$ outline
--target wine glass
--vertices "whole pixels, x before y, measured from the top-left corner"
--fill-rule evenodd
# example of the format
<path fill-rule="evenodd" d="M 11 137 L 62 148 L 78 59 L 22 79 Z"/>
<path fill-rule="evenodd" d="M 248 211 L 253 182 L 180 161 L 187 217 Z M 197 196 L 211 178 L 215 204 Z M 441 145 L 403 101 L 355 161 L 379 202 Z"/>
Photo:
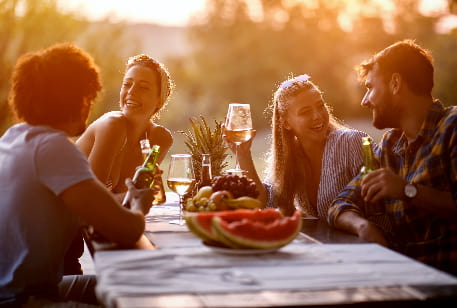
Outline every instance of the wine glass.
<path fill-rule="evenodd" d="M 250 109 L 250 105 L 248 104 L 231 103 L 229 105 L 228 112 L 226 118 L 225 125 L 225 129 L 224 133 L 227 140 L 235 144 L 236 150 L 235 152 L 236 160 L 235 168 L 233 169 L 226 170 L 227 173 L 242 174 L 246 172 L 240 168 L 238 158 L 238 148 L 240 144 L 249 140 L 252 136 L 252 122 Z"/>
<path fill-rule="evenodd" d="M 185 194 L 192 190 L 196 180 L 194 174 L 192 163 L 191 154 L 172 154 L 169 166 L 169 170 L 167 180 L 167 184 L 170 189 L 179 195 L 179 203 L 180 209 L 179 220 L 173 220 L 169 223 L 175 224 L 184 225 L 183 216 L 183 199 Z"/>

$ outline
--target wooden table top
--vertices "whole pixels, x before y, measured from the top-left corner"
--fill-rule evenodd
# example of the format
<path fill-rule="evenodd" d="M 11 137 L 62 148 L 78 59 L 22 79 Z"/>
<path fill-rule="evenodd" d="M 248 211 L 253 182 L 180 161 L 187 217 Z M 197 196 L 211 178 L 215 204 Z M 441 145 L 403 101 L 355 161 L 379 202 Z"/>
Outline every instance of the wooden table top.
<path fill-rule="evenodd" d="M 455 306 L 457 302 L 457 278 L 436 270 L 375 244 L 367 244 L 355 236 L 329 228 L 325 222 L 315 219 L 304 219 L 302 232 L 293 245 L 284 247 L 279 252 L 257 258 L 262 262 L 278 262 L 278 268 L 298 275 L 296 286 L 293 281 L 284 280 L 292 286 L 286 289 L 275 287 L 273 282 L 262 276 L 262 288 L 249 287 L 242 290 L 221 291 L 216 284 L 211 284 L 201 289 L 181 289 L 173 283 L 170 288 L 161 289 L 160 281 L 167 283 L 165 278 L 155 280 L 156 269 L 182 258 L 195 261 L 195 271 L 206 271 L 204 264 L 197 261 L 203 253 L 206 259 L 221 263 L 216 268 L 224 267 L 224 261 L 232 257 L 210 251 L 183 226 L 169 225 L 168 220 L 176 217 L 178 210 L 176 203 L 172 202 L 152 208 L 146 219 L 147 225 L 145 235 L 132 249 L 146 249 L 150 250 L 113 250 L 107 251 L 100 247 L 100 253 L 95 253 L 95 266 L 99 283 L 97 290 L 99 299 L 108 307 L 265 307 L 334 306 L 339 307 L 368 304 L 381 307 L 388 305 L 406 307 L 446 305 Z M 315 251 L 317 258 L 298 262 L 296 270 L 288 268 L 289 261 L 283 262 L 284 254 L 291 253 L 301 261 L 300 253 L 306 258 L 308 251 Z M 254 268 L 249 265 L 249 259 L 235 259 L 241 268 L 248 271 Z M 153 259 L 164 254 L 170 257 L 170 262 L 162 263 Z M 177 273 L 179 282 L 189 278 L 183 273 Z M 259 277 L 271 269 L 267 267 L 258 273 Z M 206 278 L 215 277 L 210 270 Z M 329 268 L 334 268 L 335 273 L 329 272 Z M 336 283 L 344 277 L 345 282 Z M 275 275 L 281 275 L 280 269 Z M 393 282 L 396 278 L 400 283 Z M 139 277 L 137 281 L 132 277 Z"/>

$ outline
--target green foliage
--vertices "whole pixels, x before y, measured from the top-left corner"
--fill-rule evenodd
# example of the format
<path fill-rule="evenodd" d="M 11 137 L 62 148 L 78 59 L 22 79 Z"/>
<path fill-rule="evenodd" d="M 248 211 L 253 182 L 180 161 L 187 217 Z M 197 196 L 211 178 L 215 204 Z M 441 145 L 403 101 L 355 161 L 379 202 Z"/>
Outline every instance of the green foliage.
<path fill-rule="evenodd" d="M 109 110 L 117 109 L 118 96 L 125 59 L 139 49 L 131 37 L 126 44 L 123 24 L 111 24 L 107 22 L 92 23 L 75 13 L 61 11 L 59 7 L 59 0 L 0 0 L 0 131 L 0 135 L 12 124 L 12 120 L 7 103 L 7 94 L 10 85 L 9 81 L 13 67 L 18 57 L 24 53 L 37 50 L 61 42 L 73 42 L 90 53 L 94 58 L 100 69 L 104 90 L 94 107 L 91 119 L 95 119 L 103 113 Z"/>
<path fill-rule="evenodd" d="M 191 124 L 191 129 L 187 131 L 180 131 L 180 133 L 184 134 L 186 138 L 185 144 L 189 152 L 192 156 L 193 166 L 197 181 L 200 180 L 201 168 L 202 154 L 209 154 L 211 158 L 211 170 L 213 177 L 220 175 L 227 166 L 227 162 L 225 160 L 228 155 L 226 152 L 228 148 L 224 145 L 222 130 L 222 122 L 215 121 L 215 127 L 212 131 L 204 117 L 200 115 L 200 122 L 197 122 L 197 119 L 191 118 L 189 120 Z"/>
<path fill-rule="evenodd" d="M 279 83 L 290 75 L 310 74 L 313 80 L 324 92 L 324 98 L 333 108 L 336 116 L 343 119 L 367 115 L 359 103 L 365 90 L 358 82 L 353 67 L 369 56 L 399 39 L 414 38 L 418 43 L 431 50 L 435 58 L 448 63 L 455 62 L 456 54 L 443 46 L 454 46 L 456 36 L 436 33 L 434 27 L 440 16 L 426 17 L 418 9 L 419 0 L 390 0 L 386 1 L 366 0 L 350 0 L 281 1 L 259 0 L 255 8 L 256 16 L 252 16 L 247 0 L 209 0 L 205 16 L 189 29 L 189 41 L 191 45 L 191 53 L 182 58 L 176 58 L 170 62 L 170 69 L 179 87 L 179 100 L 192 102 L 192 109 L 204 115 L 223 117 L 229 102 L 251 103 L 254 125 L 259 130 L 268 128 L 269 117 L 265 118 L 263 112 L 269 104 L 273 93 Z M 437 62 L 436 92 L 448 98 L 457 96 L 457 87 L 442 86 L 443 78 L 454 81 L 457 68 L 454 63 L 447 68 Z M 177 115 L 182 111 L 182 106 L 169 108 Z M 343 27 L 342 20 L 349 21 L 349 26 Z M 177 124 L 182 120 L 177 116 L 175 120 Z M 385 9 L 390 3 L 392 10 Z M 456 104 L 454 99 L 450 104 Z"/>

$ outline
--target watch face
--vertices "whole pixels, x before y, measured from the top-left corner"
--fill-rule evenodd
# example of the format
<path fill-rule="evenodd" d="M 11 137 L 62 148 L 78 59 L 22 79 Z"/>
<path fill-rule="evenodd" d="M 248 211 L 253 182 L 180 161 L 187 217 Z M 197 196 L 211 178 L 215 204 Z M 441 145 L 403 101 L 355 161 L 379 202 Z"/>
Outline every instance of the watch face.
<path fill-rule="evenodd" d="M 414 184 L 409 183 L 405 185 L 404 192 L 406 196 L 406 197 L 410 198 L 414 198 L 416 196 L 417 192 L 417 190 Z"/>

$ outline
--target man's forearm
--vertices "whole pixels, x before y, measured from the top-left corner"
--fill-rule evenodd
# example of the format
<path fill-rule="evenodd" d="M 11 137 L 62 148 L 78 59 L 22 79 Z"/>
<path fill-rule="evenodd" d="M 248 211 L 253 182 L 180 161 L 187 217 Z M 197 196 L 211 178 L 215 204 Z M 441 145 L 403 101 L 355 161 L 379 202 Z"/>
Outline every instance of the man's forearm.
<path fill-rule="evenodd" d="M 356 235 L 361 238 L 369 242 L 373 242 L 387 247 L 388 245 L 387 241 L 382 233 L 375 224 L 371 223 L 370 221 L 363 217 L 358 213 L 354 211 L 345 211 L 337 216 L 335 223 L 335 227 L 337 228 Z"/>
<path fill-rule="evenodd" d="M 367 220 L 354 211 L 345 211 L 341 213 L 340 213 L 335 221 L 335 227 L 338 229 L 357 235 L 359 235 L 359 231 L 362 225 L 367 223 Z"/>

